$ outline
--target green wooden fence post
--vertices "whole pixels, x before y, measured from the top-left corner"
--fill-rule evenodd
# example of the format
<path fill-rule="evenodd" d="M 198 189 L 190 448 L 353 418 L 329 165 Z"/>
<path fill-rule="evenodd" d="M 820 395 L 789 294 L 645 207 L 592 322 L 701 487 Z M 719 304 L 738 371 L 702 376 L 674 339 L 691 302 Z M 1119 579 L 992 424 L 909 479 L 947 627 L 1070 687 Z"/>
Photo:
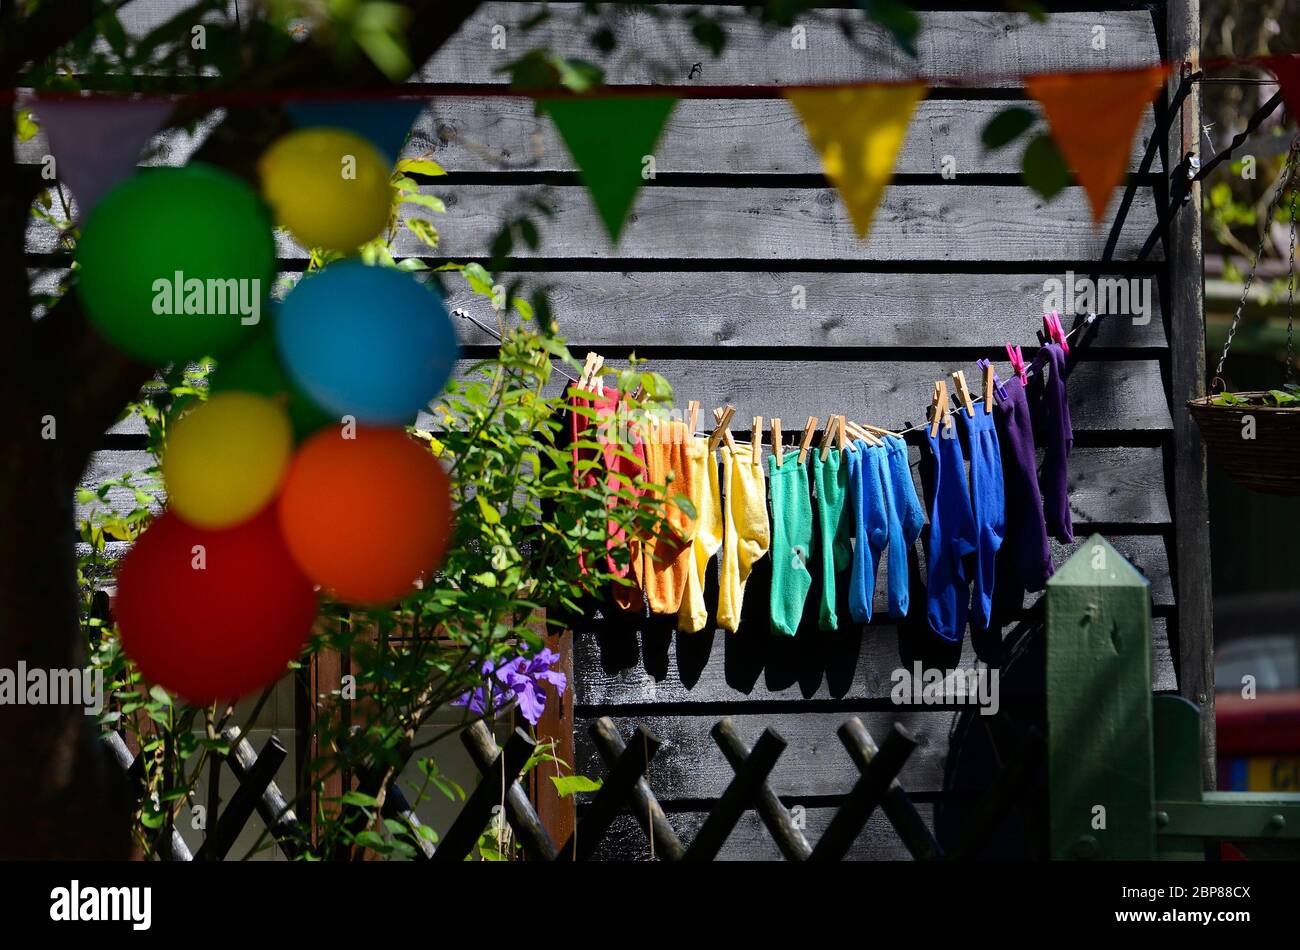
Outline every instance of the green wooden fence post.
<path fill-rule="evenodd" d="M 1092 535 L 1049 582 L 1046 597 L 1047 687 L 1051 852 L 1054 859 L 1151 860 L 1155 855 L 1150 596 L 1147 581 L 1100 535 Z"/>

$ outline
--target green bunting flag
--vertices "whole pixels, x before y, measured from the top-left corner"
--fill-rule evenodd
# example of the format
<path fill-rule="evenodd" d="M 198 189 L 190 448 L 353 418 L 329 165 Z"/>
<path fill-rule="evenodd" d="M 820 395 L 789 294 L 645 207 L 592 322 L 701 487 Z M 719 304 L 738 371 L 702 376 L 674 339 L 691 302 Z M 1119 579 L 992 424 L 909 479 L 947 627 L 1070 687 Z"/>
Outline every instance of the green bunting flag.
<path fill-rule="evenodd" d="M 651 154 L 676 103 L 677 98 L 620 97 L 603 99 L 572 98 L 540 100 L 538 110 L 549 114 L 578 168 L 580 177 L 589 192 L 610 237 L 616 244 L 643 180 L 644 157 Z"/>

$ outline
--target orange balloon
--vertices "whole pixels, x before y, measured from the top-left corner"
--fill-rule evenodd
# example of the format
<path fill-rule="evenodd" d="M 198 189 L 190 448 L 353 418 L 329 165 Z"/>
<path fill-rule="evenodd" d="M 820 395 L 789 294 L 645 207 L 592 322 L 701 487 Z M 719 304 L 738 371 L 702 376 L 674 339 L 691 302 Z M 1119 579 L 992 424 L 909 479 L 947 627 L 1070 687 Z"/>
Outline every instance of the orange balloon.
<path fill-rule="evenodd" d="M 400 429 L 356 427 L 353 438 L 344 438 L 344 430 L 330 425 L 303 442 L 289 468 L 278 503 L 279 523 L 289 551 L 304 574 L 345 602 L 378 606 L 400 598 L 413 589 L 417 578 L 436 567 L 447 550 L 453 526 L 448 476 L 430 452 Z"/>

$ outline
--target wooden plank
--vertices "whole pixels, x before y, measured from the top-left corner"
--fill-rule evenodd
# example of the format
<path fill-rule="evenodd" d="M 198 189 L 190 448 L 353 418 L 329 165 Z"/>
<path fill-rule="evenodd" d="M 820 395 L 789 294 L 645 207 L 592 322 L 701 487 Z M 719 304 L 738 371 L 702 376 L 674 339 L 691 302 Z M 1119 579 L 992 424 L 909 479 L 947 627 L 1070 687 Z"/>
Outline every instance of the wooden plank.
<path fill-rule="evenodd" d="M 654 359 L 642 367 L 663 374 L 673 384 L 679 402 L 697 398 L 706 406 L 736 405 L 736 417 L 826 418 L 833 413 L 844 413 L 851 419 L 900 429 L 923 421 L 929 387 L 958 366 L 951 363 L 895 361 L 842 362 L 785 359 L 778 354 L 771 360 L 704 360 Z M 1069 381 L 1068 395 L 1075 432 L 1165 431 L 1171 424 L 1158 362 L 1150 360 L 1083 361 L 1075 367 Z M 626 366 L 612 357 L 604 365 L 611 374 Z M 458 366 L 458 373 L 469 373 L 469 366 Z M 562 382 L 557 376 L 551 384 L 558 389 Z"/>
<path fill-rule="evenodd" d="M 897 625 L 870 626 L 864 633 L 848 629 L 832 633 L 810 631 L 793 642 L 787 638 L 707 632 L 696 635 L 677 634 L 673 640 L 633 633 L 605 635 L 591 631 L 577 635 L 575 645 L 575 700 L 585 713 L 617 706 L 683 703 L 726 703 L 730 712 L 752 703 L 787 701 L 859 701 L 889 699 L 896 670 L 911 671 L 914 657 Z M 1164 618 L 1153 620 L 1152 690 L 1169 691 L 1177 688 Z M 976 667 L 977 658 L 968 636 L 952 665 L 965 671 Z M 1001 680 L 999 688 L 1008 694 L 1020 686 Z"/>
<path fill-rule="evenodd" d="M 553 843 L 562 843 L 570 839 L 575 829 L 574 799 L 560 797 L 551 778 L 569 772 L 552 762 L 541 762 L 527 777 L 531 797 L 541 822 Z M 543 687 L 546 697 L 544 709 L 534 731 L 540 744 L 554 742 L 551 754 L 569 766 L 574 760 L 573 688 L 566 689 L 558 694 L 553 685 L 546 683 Z M 547 629 L 544 611 L 538 610 L 529 625 L 533 632 L 544 638 L 547 647 L 560 655 L 553 671 L 565 675 L 567 684 L 574 684 L 573 659 L 573 636 L 571 631 L 552 632 Z"/>
<path fill-rule="evenodd" d="M 1049 203 L 1022 186 L 891 185 L 886 190 L 867 241 L 859 240 L 835 191 L 828 188 L 721 188 L 686 186 L 650 186 L 641 190 L 617 248 L 612 247 L 582 186 L 560 185 L 521 189 L 476 184 L 437 184 L 421 188 L 445 199 L 449 214 L 440 222 L 439 257 L 486 257 L 502 222 L 519 213 L 519 199 L 525 193 L 545 199 L 555 210 L 551 218 L 535 215 L 542 242 L 538 252 L 516 246 L 516 256 L 571 259 L 722 260 L 740 259 L 769 261 L 782 267 L 805 260 L 891 261 L 1093 261 L 1101 258 L 1109 225 L 1094 229 L 1083 189 L 1069 187 Z M 1115 259 L 1133 258 L 1157 221 L 1151 189 L 1139 188 L 1116 248 Z M 393 244 L 398 257 L 426 255 L 429 249 L 404 229 Z M 278 240 L 279 255 L 287 259 L 306 256 L 288 237 Z"/>
<path fill-rule="evenodd" d="M 830 271 L 743 272 L 722 270 L 690 272 L 640 271 L 612 272 L 588 271 L 523 274 L 524 288 L 547 286 L 560 331 L 577 353 L 593 348 L 798 346 L 803 348 L 990 347 L 1033 341 L 1054 283 L 1068 281 L 1066 271 L 1035 274 L 853 273 Z M 1120 305 L 1128 298 L 1128 312 L 1112 312 L 1100 321 L 1089 347 L 1160 348 L 1167 345 L 1156 277 L 1116 277 L 1128 292 L 1113 298 Z M 447 279 L 449 306 L 463 307 L 481 320 L 488 316 L 485 298 L 473 294 L 462 279 Z M 494 339 L 465 320 L 457 325 L 464 343 L 493 344 Z"/>
<path fill-rule="evenodd" d="M 1158 535 L 1132 534 L 1111 534 L 1108 541 L 1151 582 L 1152 603 L 1161 608 L 1174 606 L 1174 594 L 1165 539 Z M 602 662 L 607 669 L 615 669 L 632 665 L 627 652 L 636 650 L 635 629 L 651 630 L 655 638 L 655 652 L 642 658 L 660 675 L 666 668 L 667 635 L 672 632 L 672 621 L 658 617 L 645 622 L 616 612 L 581 623 L 579 633 L 597 630 L 616 630 L 624 636 L 611 642 L 618 660 Z M 771 581 L 771 561 L 765 558 L 758 561 L 745 588 L 745 603 L 737 636 L 766 638 L 771 629 L 767 606 L 768 586 Z M 956 663 L 960 650 L 931 643 L 933 650 L 928 649 L 922 613 L 914 612 L 915 619 L 905 621 L 912 631 L 901 640 L 894 634 L 893 643 L 902 643 L 897 655 L 908 656 L 925 652 L 927 657 Z M 871 647 L 888 648 L 891 621 L 887 618 L 882 585 L 877 585 L 875 606 L 877 624 L 867 627 L 867 638 L 883 637 L 884 645 L 873 641 Z M 1162 655 L 1157 665 L 1158 676 L 1152 685 L 1158 689 L 1171 689 L 1171 672 L 1166 647 L 1159 647 Z M 1051 541 L 1053 564 L 1064 564 L 1084 542 L 1081 534 L 1071 546 Z M 822 642 L 833 649 L 819 661 L 830 663 L 837 647 L 853 652 L 854 642 L 831 639 Z M 801 650 L 801 637 L 776 650 L 787 650 L 794 656 Z M 1023 601 L 1023 611 L 1028 611 L 1040 599 L 1040 594 L 1027 594 Z M 919 583 L 924 585 L 924 562 L 913 564 Z M 711 580 L 705 592 L 706 603 L 714 599 L 715 582 Z M 843 690 L 849 671 L 835 678 Z M 896 660 L 874 668 L 894 669 Z M 678 644 L 695 643 L 692 638 L 684 638 Z M 703 656 L 696 655 L 693 663 L 701 663 Z"/>
<path fill-rule="evenodd" d="M 1184 403 L 1205 394 L 1205 363 L 1202 213 L 1200 185 L 1193 182 L 1188 201 L 1181 206 L 1169 230 L 1170 254 L 1171 334 L 1175 342 L 1170 357 L 1175 453 L 1173 466 L 1176 532 L 1175 562 L 1179 599 L 1180 689 L 1183 696 L 1201 707 L 1202 773 L 1205 789 L 1216 788 L 1214 692 L 1214 653 L 1207 476 L 1204 446 Z M 1199 68 L 1200 28 L 1200 0 L 1183 0 L 1170 4 L 1168 24 L 1168 58 L 1186 63 L 1190 71 Z M 1199 88 L 1193 85 L 1169 134 L 1169 161 L 1179 161 L 1188 153 L 1200 153 L 1201 112 Z M 1168 86 L 1171 95 L 1179 80 L 1175 74 Z"/>
<path fill-rule="evenodd" d="M 641 367 L 661 373 L 674 385 L 679 401 L 694 398 L 709 406 L 737 405 L 736 418 L 827 416 L 842 412 L 855 419 L 901 429 L 923 421 L 927 381 L 946 377 L 955 367 L 953 363 L 894 361 L 716 360 L 703 350 L 699 360 L 656 359 Z M 1155 360 L 1080 361 L 1071 376 L 1068 390 L 1074 433 L 1160 432 L 1172 427 L 1159 365 Z M 141 435 L 144 431 L 143 421 L 132 417 L 109 428 L 110 435 Z M 470 377 L 475 363 L 465 359 L 457 363 L 456 375 L 463 380 Z M 558 393 L 566 382 L 557 371 L 548 385 L 550 392 Z M 416 424 L 427 429 L 436 428 L 433 416 L 422 412 Z M 610 374 L 626 367 L 621 361 L 610 357 L 605 366 Z"/>
<path fill-rule="evenodd" d="M 792 714 L 730 713 L 743 740 L 752 747 L 763 730 L 770 725 L 789 743 L 768 779 L 776 795 L 822 796 L 848 794 L 860 774 L 836 737 L 836 730 L 846 717 L 844 712 L 801 712 Z M 636 725 L 644 725 L 663 741 L 662 749 L 650 764 L 648 779 L 653 793 L 662 802 L 720 797 L 735 773 L 709 734 L 717 715 L 656 716 L 612 717 L 622 735 L 629 736 Z M 921 742 L 898 777 L 909 793 L 938 792 L 944 789 L 944 767 L 948 750 L 948 733 L 956 712 L 929 710 L 858 714 L 873 736 L 885 736 L 894 720 L 903 723 Z M 592 777 L 607 773 L 592 742 L 586 736 L 587 720 L 576 720 L 578 772 Z"/>
<path fill-rule="evenodd" d="M 681 18 L 659 19 L 635 8 L 606 9 L 605 19 L 621 42 L 613 57 L 604 58 L 589 44 L 590 22 L 579 17 L 579 3 L 551 3 L 552 20 L 528 33 L 517 26 L 536 11 L 533 4 L 485 3 L 416 75 L 419 81 L 458 84 L 504 82 L 496 70 L 534 46 L 546 46 L 554 53 L 602 62 L 610 83 L 731 84 L 787 84 L 956 77 L 968 84 L 977 76 L 981 86 L 1002 87 L 1018 85 L 1017 77 L 1026 72 L 1150 65 L 1160 60 L 1150 15 L 1146 10 L 1081 11 L 1050 14 L 1041 24 L 1025 13 L 949 11 L 922 12 L 917 59 L 909 58 L 884 31 L 869 25 L 859 11 L 841 10 L 808 13 L 799 19 L 807 34 L 806 49 L 793 49 L 789 29 L 767 29 L 734 7 L 722 11 L 729 15 L 727 49 L 716 59 L 697 45 Z M 1091 49 L 1092 29 L 1099 24 L 1106 29 L 1106 50 Z M 506 49 L 492 49 L 493 25 L 505 26 Z M 857 27 L 855 41 L 843 36 L 837 22 L 844 16 Z"/>
<path fill-rule="evenodd" d="M 720 861 L 781 861 L 782 855 L 756 812 L 751 810 L 744 813 L 716 858 Z M 889 861 L 910 860 L 910 854 L 883 813 L 874 813 L 844 859 L 855 861 Z M 644 835 L 631 816 L 625 814 L 614 820 L 595 858 L 610 861 L 649 861 L 649 849 Z M 835 813 L 835 807 L 795 804 L 794 808 L 804 825 L 802 829 L 811 842 L 818 840 Z M 679 836 L 691 841 L 709 814 L 704 810 L 669 811 L 667 817 Z M 926 824 L 933 826 L 933 805 L 922 803 L 917 806 Z"/>
<path fill-rule="evenodd" d="M 1101 259 L 1110 223 L 1094 229 L 1083 189 L 1070 186 L 1049 203 L 1025 187 L 1006 185 L 890 185 L 886 190 L 867 241 L 859 240 L 836 192 L 829 188 L 727 188 L 652 184 L 642 189 L 617 247 L 612 246 L 584 188 L 577 185 L 502 186 L 495 184 L 454 184 L 443 182 L 419 189 L 444 199 L 449 213 L 437 221 L 441 237 L 436 259 L 486 258 L 502 223 L 520 214 L 523 197 L 544 199 L 554 210 L 553 216 L 532 215 L 542 240 L 536 253 L 520 243 L 513 251 L 517 258 L 563 259 L 572 263 L 615 258 L 659 261 L 762 260 L 780 268 L 811 261 L 907 262 L 1087 262 Z M 1157 221 L 1151 188 L 1140 187 L 1116 247 L 1115 259 L 1134 257 Z M 27 253 L 53 254 L 59 251 L 58 233 L 51 223 L 35 220 L 28 229 Z M 429 247 L 404 228 L 391 245 L 396 257 L 431 257 Z M 308 255 L 286 232 L 276 232 L 277 254 L 284 261 L 304 261 Z"/>
<path fill-rule="evenodd" d="M 1057 284 L 1076 287 L 1091 275 L 1067 270 L 1017 274 L 907 273 L 824 271 L 558 271 L 512 274 L 522 280 L 522 294 L 545 286 L 561 332 L 574 352 L 598 349 L 785 347 L 866 350 L 880 348 L 992 348 L 1000 352 L 1004 342 L 1032 342 Z M 1162 349 L 1168 346 L 1158 276 L 1133 277 L 1103 273 L 1100 288 L 1114 305 L 1093 329 L 1088 349 Z M 443 275 L 448 308 L 464 308 L 482 322 L 495 323 L 486 301 L 456 275 Z M 467 320 L 456 323 L 462 344 L 495 346 L 497 340 Z M 55 268 L 40 272 L 41 284 L 52 291 L 67 271 Z M 280 271 L 276 285 L 293 286 L 302 271 Z M 1075 318 L 1063 312 L 1063 320 L 1070 325 Z"/>
<path fill-rule="evenodd" d="M 657 174 L 821 174 L 822 166 L 789 104 L 783 99 L 699 99 L 680 102 L 654 151 Z M 449 173 L 507 171 L 546 173 L 577 171 L 550 121 L 538 115 L 531 99 L 493 96 L 432 98 L 414 124 L 404 155 L 434 157 Z M 895 165 L 895 174 L 942 176 L 949 165 L 957 180 L 969 174 L 1020 174 L 1024 140 L 998 150 L 986 151 L 980 141 L 983 126 L 1009 104 L 1007 100 L 934 99 L 920 103 Z M 183 164 L 203 137 L 171 129 L 157 138 L 142 164 Z M 38 165 L 49 150 L 43 131 L 14 147 L 18 165 Z M 1129 169 L 1136 172 L 1155 122 L 1149 112 L 1134 139 Z M 1041 110 L 1032 100 L 1024 105 L 1036 113 Z"/>

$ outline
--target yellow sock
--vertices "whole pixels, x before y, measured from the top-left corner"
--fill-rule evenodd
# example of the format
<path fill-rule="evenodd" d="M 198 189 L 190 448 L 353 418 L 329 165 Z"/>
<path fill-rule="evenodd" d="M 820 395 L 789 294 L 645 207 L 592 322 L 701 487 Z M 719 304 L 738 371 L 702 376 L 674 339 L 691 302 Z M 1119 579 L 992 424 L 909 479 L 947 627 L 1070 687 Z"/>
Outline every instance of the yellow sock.
<path fill-rule="evenodd" d="M 722 544 L 722 518 L 719 487 L 718 470 L 714 453 L 708 449 L 708 437 L 694 437 L 687 445 L 687 463 L 692 469 L 691 485 L 693 490 L 690 499 L 696 510 L 697 519 L 685 594 L 678 615 L 678 629 L 685 632 L 698 632 L 704 629 L 709 618 L 704 596 L 707 566 Z"/>
<path fill-rule="evenodd" d="M 717 621 L 722 628 L 734 633 L 739 627 L 745 584 L 753 566 L 768 550 L 771 541 L 766 501 L 766 487 L 761 467 L 753 463 L 753 452 L 761 452 L 759 446 L 752 447 L 750 452 L 734 452 L 725 446 L 721 449 L 723 456 L 723 474 L 725 497 L 723 550 Z"/>

